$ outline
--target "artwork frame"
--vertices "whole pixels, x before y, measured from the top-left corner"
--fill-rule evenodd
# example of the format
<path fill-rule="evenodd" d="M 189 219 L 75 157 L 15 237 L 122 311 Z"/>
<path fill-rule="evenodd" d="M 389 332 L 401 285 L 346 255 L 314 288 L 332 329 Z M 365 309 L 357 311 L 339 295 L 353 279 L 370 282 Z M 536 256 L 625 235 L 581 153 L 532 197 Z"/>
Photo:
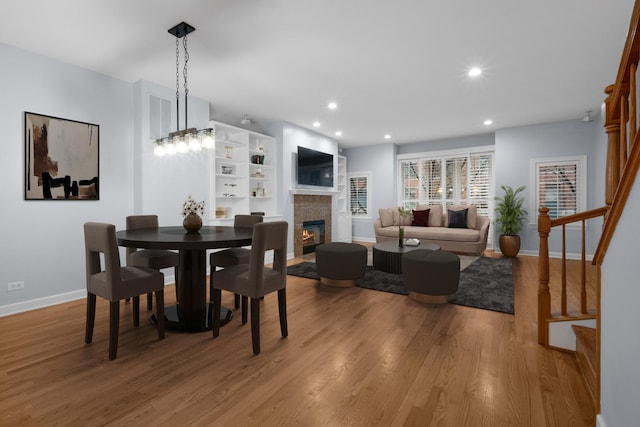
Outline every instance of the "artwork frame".
<path fill-rule="evenodd" d="M 231 164 L 220 164 L 220 172 L 219 170 L 220 175 L 233 176 L 235 176 L 235 165 Z"/>
<path fill-rule="evenodd" d="M 25 167 L 24 200 L 99 200 L 99 183 L 100 125 L 24 111 L 24 163 Z"/>

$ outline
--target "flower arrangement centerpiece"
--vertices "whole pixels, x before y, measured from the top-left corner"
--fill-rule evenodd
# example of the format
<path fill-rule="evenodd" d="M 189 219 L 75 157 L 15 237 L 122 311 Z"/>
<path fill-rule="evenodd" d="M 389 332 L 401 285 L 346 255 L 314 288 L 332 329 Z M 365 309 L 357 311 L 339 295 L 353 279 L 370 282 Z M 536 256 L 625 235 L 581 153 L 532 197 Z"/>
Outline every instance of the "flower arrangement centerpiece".
<path fill-rule="evenodd" d="M 204 215 L 205 209 L 205 201 L 196 202 L 190 194 L 186 201 L 183 203 L 182 214 L 184 218 L 183 223 L 183 227 L 189 232 L 197 232 L 202 226 L 202 219 L 199 215 Z"/>
<path fill-rule="evenodd" d="M 409 209 L 405 208 L 401 206 L 397 208 L 400 216 L 399 225 L 398 241 L 399 247 L 403 247 L 404 245 L 404 228 L 403 226 L 405 223 L 404 219 L 410 218 L 412 216 L 412 212 L 411 209 Z"/>

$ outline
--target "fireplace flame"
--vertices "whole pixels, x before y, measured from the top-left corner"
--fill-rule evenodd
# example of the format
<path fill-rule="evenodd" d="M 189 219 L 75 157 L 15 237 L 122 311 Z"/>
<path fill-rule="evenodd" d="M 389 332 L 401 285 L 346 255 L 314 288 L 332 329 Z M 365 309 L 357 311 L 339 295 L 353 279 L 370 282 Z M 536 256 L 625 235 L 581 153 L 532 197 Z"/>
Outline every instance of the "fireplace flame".
<path fill-rule="evenodd" d="M 303 229 L 302 232 L 302 236 L 303 244 L 313 243 L 315 240 L 315 232 L 311 231 L 307 229 Z"/>

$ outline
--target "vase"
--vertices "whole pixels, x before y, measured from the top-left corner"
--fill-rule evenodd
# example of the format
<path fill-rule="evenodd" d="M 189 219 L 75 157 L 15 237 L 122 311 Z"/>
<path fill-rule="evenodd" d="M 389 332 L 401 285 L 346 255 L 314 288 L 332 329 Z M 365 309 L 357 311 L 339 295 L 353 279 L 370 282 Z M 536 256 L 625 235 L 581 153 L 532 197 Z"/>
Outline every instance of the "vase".
<path fill-rule="evenodd" d="M 199 215 L 194 213 L 189 213 L 191 214 L 186 215 L 183 221 L 183 227 L 189 232 L 197 232 L 201 229 L 202 225 L 202 220 Z"/>
<path fill-rule="evenodd" d="M 518 255 L 520 248 L 520 235 L 509 235 L 501 234 L 499 237 L 499 246 L 501 251 L 504 256 L 509 257 L 515 257 Z"/>
<path fill-rule="evenodd" d="M 398 246 L 400 247 L 404 247 L 404 229 L 403 227 L 399 227 L 398 242 Z"/>

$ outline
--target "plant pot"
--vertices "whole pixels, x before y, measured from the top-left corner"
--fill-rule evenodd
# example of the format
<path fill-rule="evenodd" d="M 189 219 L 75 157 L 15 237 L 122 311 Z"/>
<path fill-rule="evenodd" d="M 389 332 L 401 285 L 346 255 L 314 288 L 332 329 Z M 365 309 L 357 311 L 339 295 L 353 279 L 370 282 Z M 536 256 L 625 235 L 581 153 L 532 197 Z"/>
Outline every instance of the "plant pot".
<path fill-rule="evenodd" d="M 520 248 L 520 235 L 507 235 L 503 234 L 499 236 L 499 243 L 500 249 L 503 255 L 507 257 L 514 257 L 518 255 Z"/>
<path fill-rule="evenodd" d="M 201 229 L 202 225 L 202 219 L 198 214 L 192 213 L 187 215 L 186 215 L 183 221 L 183 227 L 189 232 L 197 232 Z"/>

